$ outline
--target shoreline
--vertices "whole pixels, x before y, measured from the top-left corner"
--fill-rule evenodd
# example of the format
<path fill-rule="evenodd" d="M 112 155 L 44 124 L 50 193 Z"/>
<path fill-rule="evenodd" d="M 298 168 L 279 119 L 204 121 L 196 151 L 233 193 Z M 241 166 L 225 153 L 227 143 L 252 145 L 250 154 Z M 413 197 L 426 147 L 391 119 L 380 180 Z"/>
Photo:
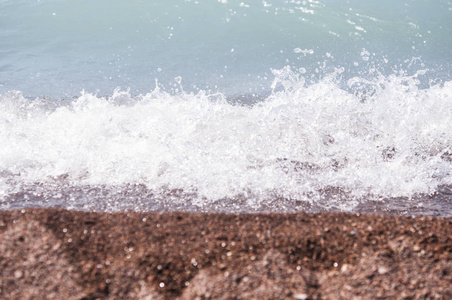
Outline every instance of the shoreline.
<path fill-rule="evenodd" d="M 71 211 L 62 209 L 23 209 L 19 210 L 0 211 L 0 298 L 11 299 L 53 298 L 84 299 L 229 299 L 239 297 L 243 299 L 259 298 L 266 299 L 333 299 L 350 298 L 363 299 L 385 297 L 400 299 L 452 299 L 452 218 L 436 217 L 406 217 L 387 215 L 338 213 L 246 214 L 188 213 L 173 212 L 151 213 L 124 212 L 114 213 Z"/>

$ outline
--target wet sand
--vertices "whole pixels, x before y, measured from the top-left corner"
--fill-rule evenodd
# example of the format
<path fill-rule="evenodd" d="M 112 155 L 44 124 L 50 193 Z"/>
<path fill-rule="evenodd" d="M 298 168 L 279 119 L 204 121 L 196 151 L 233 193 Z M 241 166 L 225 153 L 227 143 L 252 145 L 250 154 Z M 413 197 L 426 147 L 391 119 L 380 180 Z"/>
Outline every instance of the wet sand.
<path fill-rule="evenodd" d="M 84 212 L 53 209 L 25 209 L 0 212 L 0 299 L 257 299 L 452 299 L 452 218 L 418 217 L 414 218 L 383 215 L 365 215 L 326 213 L 318 214 L 250 214 L 176 213 L 106 213 Z"/>

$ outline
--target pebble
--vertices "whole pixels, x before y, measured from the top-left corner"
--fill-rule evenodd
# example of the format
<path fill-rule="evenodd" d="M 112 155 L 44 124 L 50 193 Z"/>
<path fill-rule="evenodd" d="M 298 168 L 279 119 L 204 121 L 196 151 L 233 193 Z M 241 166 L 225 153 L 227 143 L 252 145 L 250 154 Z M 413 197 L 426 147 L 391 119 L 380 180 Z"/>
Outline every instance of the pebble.
<path fill-rule="evenodd" d="M 383 275 L 389 272 L 389 269 L 387 267 L 383 266 L 379 266 L 378 269 L 378 273 L 382 275 Z"/>
<path fill-rule="evenodd" d="M 23 274 L 24 273 L 20 270 L 16 270 L 14 273 L 14 277 L 17 279 L 18 279 L 22 278 Z"/>

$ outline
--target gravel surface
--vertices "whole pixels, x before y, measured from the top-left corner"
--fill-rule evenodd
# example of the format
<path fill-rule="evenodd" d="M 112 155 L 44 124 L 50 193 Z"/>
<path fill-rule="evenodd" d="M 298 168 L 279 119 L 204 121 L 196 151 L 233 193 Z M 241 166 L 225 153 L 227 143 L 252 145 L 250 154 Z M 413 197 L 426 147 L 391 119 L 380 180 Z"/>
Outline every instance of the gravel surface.
<path fill-rule="evenodd" d="M 0 299 L 257 299 L 452 299 L 452 218 L 418 217 L 400 217 L 385 215 L 368 215 L 324 213 L 320 214 L 235 214 L 169 213 L 110 213 L 84 212 L 53 209 L 28 209 L 24 210 L 0 211 Z"/>

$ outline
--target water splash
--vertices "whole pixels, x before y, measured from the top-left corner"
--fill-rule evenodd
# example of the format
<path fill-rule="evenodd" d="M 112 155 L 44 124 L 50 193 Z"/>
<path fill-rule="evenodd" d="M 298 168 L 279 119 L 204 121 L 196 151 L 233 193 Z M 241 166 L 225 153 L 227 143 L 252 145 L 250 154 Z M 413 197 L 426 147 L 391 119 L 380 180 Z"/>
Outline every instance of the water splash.
<path fill-rule="evenodd" d="M 144 185 L 146 192 L 140 196 L 132 193 L 136 199 L 151 198 L 160 203 L 170 193 L 180 203 L 204 207 L 233 199 L 247 208 L 271 207 L 276 201 L 280 207 L 295 203 L 350 210 L 366 201 L 400 197 L 408 199 L 421 195 L 431 195 L 452 184 L 452 132 L 452 81 L 421 89 L 416 75 L 379 75 L 372 79 L 352 78 L 344 90 L 337 78 L 341 72 L 334 73 L 315 83 L 307 84 L 303 76 L 286 67 L 274 72 L 273 93 L 263 101 L 250 106 L 234 104 L 221 94 L 210 94 L 206 92 L 169 94 L 157 88 L 148 94 L 132 97 L 128 91 L 115 90 L 111 97 L 100 97 L 86 92 L 74 100 L 27 99 L 18 92 L 10 92 L 0 96 L 0 203 L 29 197 L 60 189 L 78 190 L 89 199 L 86 189 L 99 188 L 121 194 L 125 186 Z M 57 192 L 49 192 L 50 197 L 58 203 Z"/>

